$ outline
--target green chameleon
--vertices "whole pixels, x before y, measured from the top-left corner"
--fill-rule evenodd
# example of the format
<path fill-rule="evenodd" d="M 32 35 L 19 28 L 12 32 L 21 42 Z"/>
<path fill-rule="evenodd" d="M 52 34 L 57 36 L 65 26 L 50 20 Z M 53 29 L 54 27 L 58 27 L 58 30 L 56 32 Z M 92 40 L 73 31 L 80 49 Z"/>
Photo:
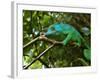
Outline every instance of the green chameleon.
<path fill-rule="evenodd" d="M 56 23 L 50 26 L 45 34 L 45 36 L 55 35 L 55 36 L 59 35 L 57 36 L 62 35 L 63 37 L 63 35 L 67 36 L 63 39 L 63 42 L 62 40 L 63 45 L 67 45 L 70 41 L 73 41 L 75 45 L 81 47 L 79 46 L 84 45 L 85 49 L 84 50 L 84 55 L 86 58 L 86 59 L 90 60 L 91 56 L 90 47 L 89 46 L 79 32 L 71 25 L 60 22 L 61 23 Z M 60 37 L 59 36 L 59 38 L 60 38 Z"/>

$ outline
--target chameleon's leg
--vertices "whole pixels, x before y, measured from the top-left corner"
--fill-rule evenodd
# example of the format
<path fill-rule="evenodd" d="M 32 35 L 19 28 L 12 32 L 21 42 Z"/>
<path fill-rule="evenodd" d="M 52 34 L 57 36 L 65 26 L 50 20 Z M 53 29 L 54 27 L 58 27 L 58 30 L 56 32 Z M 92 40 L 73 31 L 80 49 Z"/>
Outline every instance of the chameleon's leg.
<path fill-rule="evenodd" d="M 71 36 L 73 35 L 69 34 L 67 36 L 63 41 L 63 45 L 65 45 L 71 40 Z"/>
<path fill-rule="evenodd" d="M 79 48 L 81 45 L 81 41 L 82 40 L 78 39 L 77 40 L 75 43 L 75 46 L 76 44 Z"/>

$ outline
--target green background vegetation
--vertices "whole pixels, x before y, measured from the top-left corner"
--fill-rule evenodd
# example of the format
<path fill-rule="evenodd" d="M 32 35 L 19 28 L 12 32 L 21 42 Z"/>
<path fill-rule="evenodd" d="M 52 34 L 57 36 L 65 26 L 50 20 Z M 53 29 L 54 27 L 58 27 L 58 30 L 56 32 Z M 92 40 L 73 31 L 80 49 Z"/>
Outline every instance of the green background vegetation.
<path fill-rule="evenodd" d="M 80 33 L 90 46 L 91 33 L 90 35 L 91 25 L 91 15 L 87 13 L 75 13 L 59 12 L 55 12 L 37 11 L 23 10 L 23 45 L 27 44 L 29 42 L 39 36 L 40 32 L 45 31 L 49 28 L 48 27 L 58 21 L 56 20 L 59 19 L 61 20 L 59 21 L 73 25 Z M 47 68 L 51 68 L 64 67 L 85 66 L 87 65 L 83 63 L 88 63 L 86 64 L 91 65 L 91 61 L 86 60 L 83 55 L 83 48 L 81 47 L 73 46 L 69 44 L 65 46 L 59 45 L 55 46 L 51 49 L 43 56 L 30 66 L 29 69 L 34 69 Z M 51 45 L 51 43 L 44 41 L 36 41 L 36 42 L 29 46 L 24 49 L 23 50 L 23 66 L 26 66 L 42 52 Z M 89 31 L 88 32 L 82 31 L 82 27 L 83 29 L 84 27 L 89 29 Z M 53 38 L 56 40 L 62 40 L 61 37 L 57 36 L 59 37 Z M 60 18 L 59 17 L 60 15 Z"/>

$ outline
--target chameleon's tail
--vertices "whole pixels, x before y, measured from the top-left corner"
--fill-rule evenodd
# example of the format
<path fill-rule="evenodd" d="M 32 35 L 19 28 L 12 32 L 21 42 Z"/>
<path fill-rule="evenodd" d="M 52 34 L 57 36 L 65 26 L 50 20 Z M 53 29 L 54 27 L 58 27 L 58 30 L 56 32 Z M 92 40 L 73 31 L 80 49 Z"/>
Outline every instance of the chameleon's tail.
<path fill-rule="evenodd" d="M 91 48 L 83 37 L 81 37 L 85 47 L 86 47 L 83 52 L 85 58 L 90 61 L 91 59 Z"/>

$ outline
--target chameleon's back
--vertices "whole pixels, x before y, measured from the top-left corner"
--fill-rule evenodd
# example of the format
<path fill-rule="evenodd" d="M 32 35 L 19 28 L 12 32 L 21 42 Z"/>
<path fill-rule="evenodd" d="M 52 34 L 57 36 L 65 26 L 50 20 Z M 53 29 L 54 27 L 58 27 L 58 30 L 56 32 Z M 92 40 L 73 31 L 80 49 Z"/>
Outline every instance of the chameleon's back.
<path fill-rule="evenodd" d="M 60 23 L 61 26 L 63 30 L 62 30 L 64 34 L 71 34 L 70 37 L 71 35 L 71 40 L 75 41 L 80 45 L 82 45 L 82 42 L 83 44 L 86 48 L 90 48 L 89 47 L 85 40 L 82 36 L 77 30 L 78 29 L 75 29 L 72 25 Z"/>
<path fill-rule="evenodd" d="M 66 34 L 70 32 L 72 32 L 73 28 L 71 25 L 62 23 L 56 23 L 54 26 L 55 30 L 62 33 L 65 32 L 66 32 Z"/>
<path fill-rule="evenodd" d="M 69 24 L 60 23 L 62 30 L 64 34 L 73 33 L 73 36 L 75 34 L 79 36 L 81 36 L 79 32 L 74 28 L 75 27 Z"/>

